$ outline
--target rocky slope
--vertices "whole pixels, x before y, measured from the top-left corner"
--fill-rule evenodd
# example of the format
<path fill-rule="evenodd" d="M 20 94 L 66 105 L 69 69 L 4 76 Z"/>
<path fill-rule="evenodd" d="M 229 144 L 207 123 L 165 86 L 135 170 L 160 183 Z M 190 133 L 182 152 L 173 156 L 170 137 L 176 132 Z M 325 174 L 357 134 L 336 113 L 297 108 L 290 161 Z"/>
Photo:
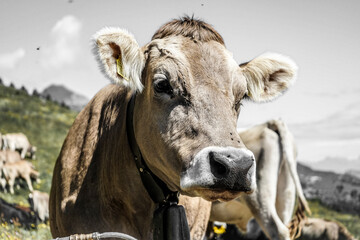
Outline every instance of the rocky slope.
<path fill-rule="evenodd" d="M 321 171 L 315 170 L 305 165 L 298 163 L 298 171 L 305 195 L 309 199 L 318 199 L 325 205 L 335 210 L 347 213 L 356 214 L 360 216 L 360 182 L 359 173 L 356 171 L 350 171 L 343 174 L 339 174 L 328 171 Z"/>

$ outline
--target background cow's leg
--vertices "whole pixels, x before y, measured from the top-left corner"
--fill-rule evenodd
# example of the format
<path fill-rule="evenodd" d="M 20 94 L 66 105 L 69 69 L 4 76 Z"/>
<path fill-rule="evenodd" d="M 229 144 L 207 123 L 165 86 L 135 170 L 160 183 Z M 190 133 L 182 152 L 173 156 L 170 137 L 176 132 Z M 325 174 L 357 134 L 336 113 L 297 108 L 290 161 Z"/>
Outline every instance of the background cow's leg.
<path fill-rule="evenodd" d="M 281 152 L 278 135 L 273 131 L 269 129 L 265 129 L 261 136 L 261 144 L 262 148 L 257 156 L 257 183 L 258 189 L 252 194 L 245 197 L 248 204 L 256 220 L 262 228 L 265 234 L 271 239 L 289 239 L 289 232 L 287 228 L 283 223 L 277 214 L 275 205 L 277 194 L 277 185 Z"/>
<path fill-rule="evenodd" d="M 24 175 L 23 177 L 25 180 L 27 184 L 30 191 L 33 192 L 33 189 L 30 176 L 28 173 L 25 177 Z"/>
<path fill-rule="evenodd" d="M 278 178 L 279 179 L 277 187 L 276 205 L 276 209 L 279 216 L 283 223 L 287 225 L 291 220 L 295 203 L 296 195 L 296 191 L 294 183 L 290 173 L 288 169 L 287 168 L 286 164 L 282 164 Z"/>
<path fill-rule="evenodd" d="M 26 148 L 22 148 L 21 153 L 21 158 L 24 159 L 25 159 L 27 151 L 27 149 Z"/>
<path fill-rule="evenodd" d="M 248 204 L 253 213 L 254 216 L 259 225 L 260 225 L 266 236 L 273 240 L 280 240 L 289 239 L 289 232 L 287 227 L 283 224 L 281 220 L 277 214 L 275 207 L 275 201 L 263 202 L 262 203 L 256 202 L 255 198 L 252 199 L 247 201 Z M 261 198 L 262 194 L 257 194 L 255 197 Z M 249 233 L 249 229 L 247 229 L 247 233 Z"/>
<path fill-rule="evenodd" d="M 0 183 L 3 189 L 4 193 L 8 193 L 7 192 L 6 183 L 7 185 L 6 179 L 2 178 L 0 178 Z"/>
<path fill-rule="evenodd" d="M 11 177 L 10 177 L 8 181 L 9 189 L 11 194 L 14 194 L 14 188 L 15 178 Z"/>

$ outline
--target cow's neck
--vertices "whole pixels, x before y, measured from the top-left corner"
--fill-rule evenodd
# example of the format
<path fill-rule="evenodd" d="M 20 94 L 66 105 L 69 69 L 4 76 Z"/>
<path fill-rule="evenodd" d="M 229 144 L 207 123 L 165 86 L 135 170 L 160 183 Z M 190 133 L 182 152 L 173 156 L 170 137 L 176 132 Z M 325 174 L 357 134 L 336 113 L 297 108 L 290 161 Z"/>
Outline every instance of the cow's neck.
<path fill-rule="evenodd" d="M 101 161 L 101 166 L 99 166 L 100 178 L 102 181 L 99 186 L 105 186 L 100 189 L 102 204 L 103 221 L 109 222 L 108 226 L 116 228 L 119 231 L 127 233 L 140 239 L 150 239 L 146 235 L 151 236 L 151 226 L 153 214 L 156 206 L 149 196 L 143 185 L 135 163 L 134 158 L 128 143 L 126 128 L 126 122 L 123 117 L 126 113 L 126 105 L 122 103 L 118 112 L 112 117 L 115 121 L 108 131 L 111 137 L 102 137 L 107 141 L 100 142 L 98 147 Z M 125 101 L 128 102 L 130 98 L 130 94 L 128 94 Z"/>

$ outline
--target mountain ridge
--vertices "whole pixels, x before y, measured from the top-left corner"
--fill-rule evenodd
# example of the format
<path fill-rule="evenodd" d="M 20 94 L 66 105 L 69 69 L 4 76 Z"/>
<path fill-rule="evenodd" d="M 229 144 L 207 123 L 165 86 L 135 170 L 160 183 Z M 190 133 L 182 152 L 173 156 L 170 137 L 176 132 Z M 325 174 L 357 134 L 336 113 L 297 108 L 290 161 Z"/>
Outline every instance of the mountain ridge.
<path fill-rule="evenodd" d="M 72 90 L 69 89 L 62 85 L 51 84 L 46 88 L 42 91 L 41 95 L 44 97 L 50 96 L 53 101 L 69 106 L 69 108 L 75 111 L 80 111 L 89 101 L 89 99 L 83 95 L 77 93 Z"/>

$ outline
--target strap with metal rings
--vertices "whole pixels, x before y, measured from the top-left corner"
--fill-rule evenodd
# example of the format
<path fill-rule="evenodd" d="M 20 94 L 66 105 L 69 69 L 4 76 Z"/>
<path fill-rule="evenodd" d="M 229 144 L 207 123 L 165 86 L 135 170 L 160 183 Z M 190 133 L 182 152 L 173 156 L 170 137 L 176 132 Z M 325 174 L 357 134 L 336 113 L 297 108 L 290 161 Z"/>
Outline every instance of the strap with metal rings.
<path fill-rule="evenodd" d="M 76 234 L 66 237 L 59 237 L 51 240 L 96 240 L 110 238 L 116 238 L 126 240 L 137 240 L 137 239 L 129 235 L 123 233 L 115 232 L 106 232 L 102 233 L 94 232 L 95 233 L 85 234 Z"/>

